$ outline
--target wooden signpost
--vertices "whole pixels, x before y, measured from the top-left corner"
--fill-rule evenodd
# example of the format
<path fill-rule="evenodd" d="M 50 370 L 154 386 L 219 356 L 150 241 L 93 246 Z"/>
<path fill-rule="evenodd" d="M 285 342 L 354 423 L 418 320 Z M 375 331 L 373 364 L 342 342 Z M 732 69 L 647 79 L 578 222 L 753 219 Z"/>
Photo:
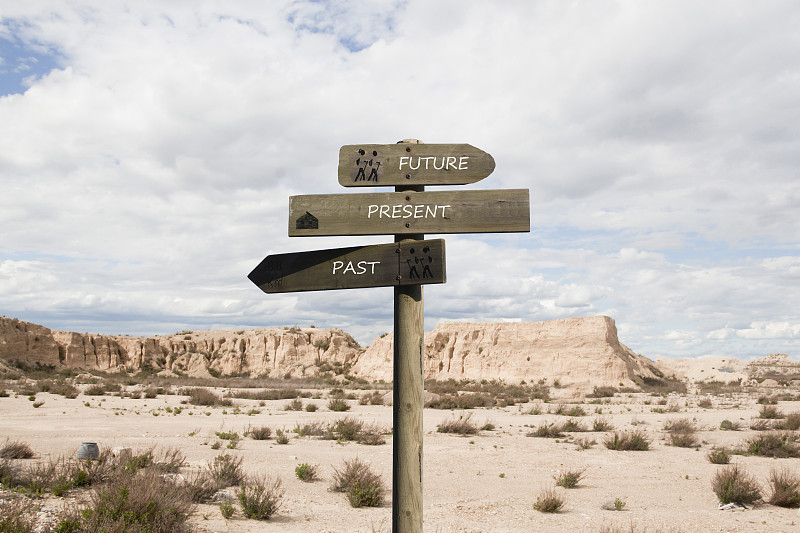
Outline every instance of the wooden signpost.
<path fill-rule="evenodd" d="M 247 277 L 266 293 L 276 293 L 407 285 L 444 283 L 446 279 L 444 258 L 445 252 L 443 239 L 415 241 L 412 245 L 401 245 L 397 243 L 271 255 L 266 257 Z"/>
<path fill-rule="evenodd" d="M 529 231 L 529 193 L 527 189 L 505 190 L 445 191 L 312 195 L 290 196 L 289 219 L 289 237 L 313 236 L 409 234 L 430 233 L 441 234 L 468 233 L 509 232 Z"/>
<path fill-rule="evenodd" d="M 468 144 L 421 144 L 399 143 L 387 145 L 368 144 L 343 146 L 340 150 L 338 175 L 339 183 L 346 187 L 424 185 L 457 185 L 473 183 L 481 180 L 491 174 L 495 167 L 495 162 L 491 155 Z"/>
<path fill-rule="evenodd" d="M 492 156 L 468 144 L 423 144 L 416 141 L 403 141 L 393 145 L 364 144 L 343 146 L 340 151 L 338 181 L 345 187 L 395 186 L 395 193 L 305 195 L 290 197 L 289 236 L 394 235 L 395 243 L 388 244 L 271 255 L 264 259 L 248 276 L 263 292 L 274 293 L 386 286 L 394 286 L 393 454 L 392 533 L 420 533 L 422 529 L 422 483 L 423 341 L 424 309 L 422 284 L 446 282 L 444 243 L 442 239 L 424 240 L 424 233 L 530 232 L 529 190 L 424 191 L 424 185 L 457 185 L 473 183 L 486 177 L 496 168 Z"/>

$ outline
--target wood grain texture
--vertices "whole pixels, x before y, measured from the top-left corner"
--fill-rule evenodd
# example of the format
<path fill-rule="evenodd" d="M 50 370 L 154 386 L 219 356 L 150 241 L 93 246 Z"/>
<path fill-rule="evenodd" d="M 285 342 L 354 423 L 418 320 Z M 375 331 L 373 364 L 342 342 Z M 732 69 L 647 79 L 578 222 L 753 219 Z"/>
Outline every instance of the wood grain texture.
<path fill-rule="evenodd" d="M 290 197 L 289 222 L 289 236 L 380 235 L 525 232 L 530 231 L 529 189 L 508 189 L 503 190 L 398 192 L 353 194 L 304 195 Z"/>
<path fill-rule="evenodd" d="M 495 162 L 491 155 L 469 144 L 397 144 L 381 145 L 377 144 L 347 145 L 341 147 L 339 155 L 338 180 L 341 185 L 347 187 L 366 187 L 408 185 L 459 185 L 477 182 L 491 174 L 495 167 Z"/>
<path fill-rule="evenodd" d="M 266 293 L 277 293 L 427 284 L 446 282 L 445 247 L 443 238 L 428 240 L 291 253 L 269 255 L 247 277 Z"/>

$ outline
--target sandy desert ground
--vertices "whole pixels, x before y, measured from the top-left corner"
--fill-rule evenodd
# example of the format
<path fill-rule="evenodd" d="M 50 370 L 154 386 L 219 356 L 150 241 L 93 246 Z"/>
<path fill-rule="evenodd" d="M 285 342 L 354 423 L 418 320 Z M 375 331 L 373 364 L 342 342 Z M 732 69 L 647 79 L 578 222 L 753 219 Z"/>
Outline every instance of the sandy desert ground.
<path fill-rule="evenodd" d="M 424 410 L 424 529 L 433 532 L 603 532 L 800 532 L 798 510 L 762 504 L 748 510 L 720 511 L 710 483 L 719 466 L 710 463 L 705 455 L 714 447 L 741 448 L 747 439 L 759 433 L 748 428 L 759 413 L 758 395 L 672 394 L 666 397 L 635 393 L 619 393 L 614 397 L 567 404 L 568 409 L 580 405 L 587 414 L 574 418 L 591 429 L 593 420 L 602 417 L 618 431 L 640 429 L 652 440 L 649 451 L 613 451 L 603 446 L 608 432 L 571 433 L 559 439 L 525 436 L 545 422 L 563 422 L 570 417 L 548 413 L 558 407 L 558 400 L 459 411 L 431 409 Z M 186 471 L 200 468 L 222 452 L 241 456 L 247 472 L 280 475 L 285 492 L 280 511 L 268 521 L 247 520 L 238 512 L 229 521 L 222 517 L 218 504 L 200 504 L 190 521 L 198 532 L 391 532 L 391 503 L 375 508 L 352 508 L 343 494 L 329 491 L 333 468 L 354 457 L 369 462 L 391 488 L 392 445 L 389 433 L 384 444 L 375 446 L 298 436 L 291 431 L 297 425 L 317 421 L 328 422 L 351 415 L 391 430 L 391 405 L 362 405 L 350 399 L 351 410 L 343 414 L 326 409 L 328 388 L 309 391 L 321 398 L 301 400 L 319 405 L 318 412 L 285 410 L 287 400 L 263 401 L 236 399 L 233 407 L 200 407 L 185 404 L 186 396 L 168 395 L 137 399 L 79 394 L 74 400 L 47 393 L 36 393 L 37 409 L 26 395 L 0 397 L 0 442 L 8 439 L 28 443 L 37 457 L 19 462 L 45 461 L 63 456 L 74 457 L 82 442 L 97 442 L 101 448 L 128 447 L 138 450 L 176 448 L 186 455 Z M 575 489 L 558 489 L 567 501 L 561 511 L 554 514 L 538 512 L 532 507 L 542 489 L 554 486 L 554 475 L 575 469 L 585 469 L 584 477 Z M 789 467 L 800 475 L 800 461 L 734 454 L 730 462 L 741 464 L 759 479 L 768 496 L 768 475 L 773 467 Z M 698 449 L 670 446 L 664 424 L 674 419 L 689 419 L 697 426 Z M 244 434 L 248 427 L 269 426 L 274 434 L 270 440 L 241 439 L 234 450 L 212 449 L 218 431 Z M 436 432 L 439 424 L 467 412 L 479 427 L 489 422 L 495 427 L 467 437 Z M 295 467 L 301 463 L 319 464 L 321 479 L 311 484 L 296 479 Z M 779 402 L 776 408 L 785 413 L 800 412 L 799 401 Z M 276 444 L 275 433 L 280 428 L 292 437 L 287 445 Z M 48 497 L 43 503 L 51 508 L 62 506 L 71 499 Z M 741 425 L 738 431 L 721 431 L 720 422 L 728 419 Z M 603 509 L 604 504 L 618 499 L 626 504 L 621 511 Z M 577 438 L 597 442 L 589 449 L 579 449 Z M 703 398 L 712 402 L 709 409 L 697 406 Z"/>

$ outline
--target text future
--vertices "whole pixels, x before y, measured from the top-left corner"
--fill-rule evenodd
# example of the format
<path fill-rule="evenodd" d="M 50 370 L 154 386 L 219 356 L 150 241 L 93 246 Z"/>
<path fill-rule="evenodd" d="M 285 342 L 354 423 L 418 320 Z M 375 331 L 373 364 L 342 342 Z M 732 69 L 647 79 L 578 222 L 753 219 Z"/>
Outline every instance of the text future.
<path fill-rule="evenodd" d="M 416 157 L 416 166 L 414 166 L 415 156 L 400 156 L 399 169 L 402 170 L 405 164 L 410 170 L 419 170 L 422 166 L 424 161 L 424 170 L 432 169 L 437 170 L 468 170 L 468 162 L 469 156 L 462 156 L 458 157 L 452 156 L 444 156 L 440 157 L 436 156 Z"/>

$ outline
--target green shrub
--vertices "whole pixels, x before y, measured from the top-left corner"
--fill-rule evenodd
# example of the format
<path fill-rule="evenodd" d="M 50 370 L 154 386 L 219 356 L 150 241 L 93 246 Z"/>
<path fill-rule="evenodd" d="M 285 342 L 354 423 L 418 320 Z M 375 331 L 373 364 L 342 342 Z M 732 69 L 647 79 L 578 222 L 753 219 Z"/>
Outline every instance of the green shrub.
<path fill-rule="evenodd" d="M 779 411 L 777 407 L 769 405 L 763 405 L 759 413 L 758 417 L 762 419 L 780 419 L 785 418 L 785 415 Z"/>
<path fill-rule="evenodd" d="M 219 487 L 237 486 L 243 482 L 245 477 L 242 468 L 243 457 L 236 457 L 226 454 L 221 454 L 214 458 L 207 466 L 207 471 L 210 478 Z"/>
<path fill-rule="evenodd" d="M 312 465 L 307 463 L 299 464 L 295 469 L 295 474 L 298 479 L 305 482 L 310 482 L 314 481 L 318 479 L 318 469 L 316 465 Z"/>
<path fill-rule="evenodd" d="M 299 411 L 303 409 L 303 403 L 301 399 L 297 398 L 296 398 L 284 405 L 284 410 L 288 410 Z"/>
<path fill-rule="evenodd" d="M 280 508 L 284 492 L 280 478 L 259 478 L 257 479 L 250 479 L 245 482 L 237 492 L 237 496 L 240 506 L 245 517 L 250 519 L 267 520 L 273 516 Z"/>
<path fill-rule="evenodd" d="M 231 502 L 223 502 L 220 506 L 220 512 L 224 519 L 228 520 L 233 516 L 235 509 Z"/>
<path fill-rule="evenodd" d="M 334 398 L 329 401 L 328 405 L 328 409 L 332 411 L 339 412 L 349 411 L 351 407 L 347 401 L 343 399 L 339 398 Z"/>
<path fill-rule="evenodd" d="M 347 461 L 338 469 L 334 467 L 333 484 L 330 490 L 346 493 L 351 506 L 355 507 L 370 506 L 374 507 L 382 504 L 386 489 L 381 476 L 370 469 L 367 464 L 357 458 Z"/>
<path fill-rule="evenodd" d="M 650 441 L 644 433 L 638 430 L 627 432 L 615 432 L 605 440 L 604 444 L 608 449 L 622 451 L 645 451 L 649 450 Z"/>
<path fill-rule="evenodd" d="M 783 458 L 800 457 L 800 449 L 795 442 L 796 436 L 790 433 L 768 433 L 758 435 L 750 439 L 747 443 L 747 453 L 760 456 L 768 457 Z"/>
<path fill-rule="evenodd" d="M 711 450 L 707 455 L 708 460 L 713 464 L 728 464 L 730 461 L 730 453 L 724 448 Z"/>
<path fill-rule="evenodd" d="M 556 485 L 567 489 L 576 487 L 581 479 L 582 479 L 586 469 L 581 469 L 579 470 L 572 470 L 564 472 L 553 478 L 556 480 Z"/>
<path fill-rule="evenodd" d="M 740 427 L 738 423 L 725 419 L 727 420 L 723 420 L 720 424 L 720 429 L 728 431 L 735 431 L 739 429 Z"/>
<path fill-rule="evenodd" d="M 790 470 L 785 468 L 780 470 L 773 468 L 770 473 L 769 481 L 772 492 L 768 502 L 775 506 L 794 508 L 800 507 L 800 479 L 795 473 Z"/>
<path fill-rule="evenodd" d="M 588 429 L 582 424 L 580 420 L 570 419 L 564 422 L 561 429 L 565 432 L 584 432 Z"/>
<path fill-rule="evenodd" d="M 690 420 L 686 418 L 669 420 L 664 426 L 664 429 L 669 432 L 671 444 L 677 447 L 682 447 L 689 448 L 697 446 L 698 444 L 695 434 L 696 429 L 694 423 Z"/>
<path fill-rule="evenodd" d="M 606 419 L 601 417 L 602 418 L 597 418 L 593 420 L 593 432 L 605 432 L 613 430 L 613 426 L 610 421 Z"/>
<path fill-rule="evenodd" d="M 723 504 L 733 503 L 742 504 L 753 504 L 761 500 L 761 489 L 756 479 L 747 473 L 744 467 L 735 464 L 725 467 L 723 467 L 717 471 L 712 479 L 712 489 L 719 501 Z"/>
<path fill-rule="evenodd" d="M 36 515 L 33 502 L 26 498 L 17 497 L 8 499 L 0 499 L 0 533 L 33 533 L 36 525 L 35 520 Z"/>
<path fill-rule="evenodd" d="M 318 408 L 318 406 L 316 404 L 312 403 L 308 403 L 307 405 L 306 403 L 305 410 L 308 412 L 315 412 Z"/>
<path fill-rule="evenodd" d="M 556 513 L 562 508 L 565 503 L 565 498 L 554 488 L 548 488 L 540 492 L 535 503 L 533 504 L 533 508 L 538 511 L 545 513 Z"/>
<path fill-rule="evenodd" d="M 251 438 L 255 440 L 267 440 L 271 435 L 271 429 L 266 426 L 262 426 L 257 428 L 251 428 L 248 433 Z"/>
<path fill-rule="evenodd" d="M 139 531 L 151 533 L 179 533 L 191 531 L 186 522 L 194 507 L 186 491 L 179 490 L 156 470 L 146 469 L 133 474 L 120 471 L 106 483 L 99 486 L 90 497 L 88 506 L 81 511 L 82 521 L 81 527 L 83 531 Z"/>

